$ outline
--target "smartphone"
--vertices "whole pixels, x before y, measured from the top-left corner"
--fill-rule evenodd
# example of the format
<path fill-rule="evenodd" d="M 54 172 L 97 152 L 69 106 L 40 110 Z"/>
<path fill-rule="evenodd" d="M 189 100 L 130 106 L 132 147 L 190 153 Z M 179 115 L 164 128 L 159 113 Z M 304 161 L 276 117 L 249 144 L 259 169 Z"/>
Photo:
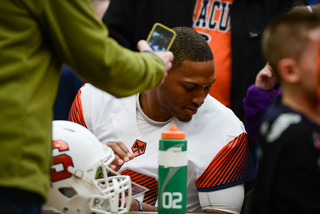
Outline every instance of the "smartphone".
<path fill-rule="evenodd" d="M 154 51 L 168 51 L 170 48 L 174 40 L 176 35 L 175 31 L 171 29 L 160 23 L 155 23 L 153 27 L 148 36 L 147 41 L 148 43 Z"/>

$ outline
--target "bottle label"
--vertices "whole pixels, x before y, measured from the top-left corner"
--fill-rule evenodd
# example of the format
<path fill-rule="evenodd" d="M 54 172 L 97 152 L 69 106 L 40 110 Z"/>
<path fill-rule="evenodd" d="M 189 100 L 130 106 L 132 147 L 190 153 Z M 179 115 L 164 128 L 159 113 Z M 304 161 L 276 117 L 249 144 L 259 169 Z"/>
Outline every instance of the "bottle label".
<path fill-rule="evenodd" d="M 163 207 L 165 209 L 181 209 L 183 208 L 182 204 L 183 198 L 183 196 L 181 192 L 163 192 L 162 197 L 161 204 L 162 202 L 161 207 Z"/>
<path fill-rule="evenodd" d="M 164 167 L 165 168 L 170 167 L 174 167 L 187 166 L 188 162 L 187 156 L 187 152 L 186 151 L 182 152 L 175 152 L 163 151 L 159 151 L 159 165 Z"/>
<path fill-rule="evenodd" d="M 172 212 L 179 213 L 185 213 L 186 209 L 186 186 L 187 166 L 177 167 L 172 167 L 164 168 L 163 166 L 159 166 L 159 175 L 158 198 L 158 213 L 168 213 Z"/>

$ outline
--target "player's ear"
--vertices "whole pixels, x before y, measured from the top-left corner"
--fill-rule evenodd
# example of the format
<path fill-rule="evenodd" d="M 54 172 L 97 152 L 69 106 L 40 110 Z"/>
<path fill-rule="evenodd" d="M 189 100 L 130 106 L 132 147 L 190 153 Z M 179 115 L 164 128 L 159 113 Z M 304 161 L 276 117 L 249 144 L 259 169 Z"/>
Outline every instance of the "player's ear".
<path fill-rule="evenodd" d="M 280 78 L 283 82 L 294 83 L 296 83 L 300 78 L 300 74 L 299 70 L 297 66 L 297 62 L 294 60 L 290 58 L 285 58 L 280 60 L 277 67 Z"/>

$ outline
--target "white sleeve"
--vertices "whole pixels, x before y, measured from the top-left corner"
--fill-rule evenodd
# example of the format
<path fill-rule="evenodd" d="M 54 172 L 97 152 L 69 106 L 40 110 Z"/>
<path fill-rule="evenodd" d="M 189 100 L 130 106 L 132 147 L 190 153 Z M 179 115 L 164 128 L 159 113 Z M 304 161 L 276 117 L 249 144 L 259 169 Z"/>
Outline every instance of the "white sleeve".
<path fill-rule="evenodd" d="M 199 192 L 199 198 L 202 209 L 212 209 L 219 210 L 236 214 L 240 214 L 242 206 L 244 199 L 244 184 L 240 184 L 235 186 L 219 190 L 208 192 Z"/>

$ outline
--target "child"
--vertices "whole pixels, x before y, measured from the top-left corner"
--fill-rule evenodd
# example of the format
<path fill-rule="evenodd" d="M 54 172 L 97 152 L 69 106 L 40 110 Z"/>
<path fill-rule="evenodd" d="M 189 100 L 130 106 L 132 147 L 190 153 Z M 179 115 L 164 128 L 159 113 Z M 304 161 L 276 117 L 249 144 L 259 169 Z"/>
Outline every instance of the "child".
<path fill-rule="evenodd" d="M 251 208 L 252 213 L 320 213 L 320 167 L 319 162 L 320 152 L 316 146 L 319 128 L 319 115 L 317 105 L 317 61 L 320 33 L 320 25 L 318 13 L 314 13 L 304 10 L 294 10 L 279 17 L 270 24 L 264 33 L 262 42 L 263 54 L 270 65 L 282 89 L 281 95 L 278 96 L 273 106 L 266 112 L 261 129 L 260 139 L 262 150 L 262 156 L 260 160 L 256 185 Z"/>

